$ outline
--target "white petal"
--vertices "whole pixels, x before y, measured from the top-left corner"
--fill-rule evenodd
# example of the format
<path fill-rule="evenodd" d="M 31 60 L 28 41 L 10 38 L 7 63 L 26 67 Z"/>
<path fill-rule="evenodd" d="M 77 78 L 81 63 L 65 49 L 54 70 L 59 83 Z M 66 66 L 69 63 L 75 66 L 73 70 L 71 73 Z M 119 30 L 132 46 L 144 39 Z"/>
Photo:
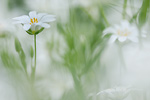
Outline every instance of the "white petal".
<path fill-rule="evenodd" d="M 128 38 L 126 37 L 120 37 L 117 39 L 121 42 L 123 42 Z"/>
<path fill-rule="evenodd" d="M 120 29 L 120 25 L 115 24 L 114 27 L 117 31 L 118 30 Z"/>
<path fill-rule="evenodd" d="M 115 41 L 118 37 L 116 35 L 112 35 L 109 40 L 109 42 L 110 44 L 114 42 L 115 42 Z"/>
<path fill-rule="evenodd" d="M 25 31 L 26 29 L 26 31 L 30 29 L 31 25 L 29 24 L 24 24 L 24 26 L 23 27 Z"/>
<path fill-rule="evenodd" d="M 35 26 L 41 25 L 43 23 L 41 22 L 37 22 L 39 23 L 34 23 Z"/>
<path fill-rule="evenodd" d="M 128 37 L 128 39 L 134 42 L 138 42 L 138 37 Z"/>
<path fill-rule="evenodd" d="M 40 21 L 43 22 L 51 22 L 56 20 L 54 17 L 56 16 L 52 15 L 45 15 L 47 16 L 43 16 Z"/>
<path fill-rule="evenodd" d="M 124 28 L 130 28 L 130 24 L 127 20 L 123 20 L 122 22 L 121 20 L 121 26 Z"/>
<path fill-rule="evenodd" d="M 114 33 L 115 35 L 116 31 L 113 27 L 110 27 L 106 28 L 103 32 L 103 36 L 107 35 L 105 34 Z"/>
<path fill-rule="evenodd" d="M 44 16 L 48 14 L 44 13 L 40 13 L 38 14 L 37 15 L 37 19 L 39 20 Z"/>
<path fill-rule="evenodd" d="M 101 92 L 99 92 L 95 95 L 99 95 L 104 93 L 102 90 Z"/>
<path fill-rule="evenodd" d="M 30 19 L 31 18 L 33 18 L 31 19 L 36 18 L 36 11 L 33 11 L 29 12 Z"/>
<path fill-rule="evenodd" d="M 23 24 L 31 22 L 30 21 L 30 20 L 29 16 L 25 15 L 22 16 L 13 18 L 13 20 L 16 20 L 18 24 L 19 23 L 23 23 Z"/>
<path fill-rule="evenodd" d="M 14 21 L 13 24 L 15 24 L 22 23 L 20 21 Z"/>
<path fill-rule="evenodd" d="M 43 24 L 39 25 L 45 28 L 50 28 L 50 25 L 46 23 L 41 23 Z"/>

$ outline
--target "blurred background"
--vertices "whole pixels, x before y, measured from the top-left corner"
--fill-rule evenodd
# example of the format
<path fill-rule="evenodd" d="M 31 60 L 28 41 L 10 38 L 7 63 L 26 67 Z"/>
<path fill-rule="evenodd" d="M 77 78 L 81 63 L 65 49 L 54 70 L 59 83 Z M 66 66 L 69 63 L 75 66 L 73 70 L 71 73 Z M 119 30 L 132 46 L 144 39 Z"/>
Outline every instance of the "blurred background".
<path fill-rule="evenodd" d="M 0 100 L 150 100 L 150 48 L 150 34 L 149 36 L 150 28 L 150 0 L 0 0 Z M 51 27 L 50 29 L 46 29 L 41 33 L 37 35 L 37 65 L 35 83 L 33 84 L 30 82 L 29 77 L 31 73 L 31 67 L 34 60 L 30 54 L 30 49 L 33 45 L 33 36 L 26 33 L 22 27 L 22 25 L 14 24 L 12 18 L 23 15 L 27 15 L 31 11 L 36 11 L 40 13 L 46 13 L 56 15 L 56 22 L 50 23 Z M 125 64 L 122 63 L 117 43 L 108 44 L 108 42 L 110 35 L 103 36 L 103 31 L 108 27 L 120 23 L 124 18 L 138 27 L 140 43 L 127 42 L 122 45 L 122 56 Z M 23 51 L 21 55 L 18 54 L 15 47 L 15 39 L 19 42 Z M 125 66 L 122 73 L 120 75 L 120 67 Z M 23 69 L 24 66 L 27 67 L 27 76 Z"/>

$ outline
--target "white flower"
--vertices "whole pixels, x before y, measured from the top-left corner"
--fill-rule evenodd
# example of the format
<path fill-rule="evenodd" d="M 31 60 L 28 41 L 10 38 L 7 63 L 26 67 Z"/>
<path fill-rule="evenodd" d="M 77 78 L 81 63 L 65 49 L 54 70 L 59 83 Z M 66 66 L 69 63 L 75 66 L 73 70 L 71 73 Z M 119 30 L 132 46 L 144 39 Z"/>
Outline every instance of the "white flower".
<path fill-rule="evenodd" d="M 101 94 L 108 96 L 108 98 L 110 98 L 112 100 L 122 100 L 126 98 L 129 94 L 131 90 L 131 88 L 127 87 L 115 87 L 117 88 L 107 89 L 96 94 L 99 95 L 103 95 Z"/>
<path fill-rule="evenodd" d="M 48 28 L 51 26 L 47 23 L 54 21 L 55 21 L 55 16 L 53 15 L 49 15 L 45 13 L 36 13 L 36 11 L 31 11 L 30 13 L 29 11 L 29 16 L 25 15 L 23 15 L 19 17 L 13 18 L 15 21 L 15 23 L 21 23 L 23 26 L 24 30 L 29 31 L 27 30 L 31 29 L 31 31 L 37 31 L 42 28 Z"/>
<path fill-rule="evenodd" d="M 103 34 L 104 32 L 104 36 L 105 35 L 109 33 L 113 34 L 112 35 L 110 38 L 109 43 L 112 43 L 116 41 L 117 39 L 121 42 L 123 42 L 127 40 L 130 40 L 134 42 L 138 42 L 138 30 L 136 26 L 135 28 L 135 26 L 130 24 L 128 21 L 124 20 L 123 20 L 120 25 L 115 25 L 104 30 Z"/>

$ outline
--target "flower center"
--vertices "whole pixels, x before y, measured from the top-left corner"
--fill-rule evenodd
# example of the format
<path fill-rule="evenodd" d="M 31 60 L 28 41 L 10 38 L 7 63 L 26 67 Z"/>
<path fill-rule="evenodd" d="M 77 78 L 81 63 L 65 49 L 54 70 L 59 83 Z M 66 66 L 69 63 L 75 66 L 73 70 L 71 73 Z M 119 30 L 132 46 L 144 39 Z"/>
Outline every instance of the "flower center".
<path fill-rule="evenodd" d="M 117 33 L 119 36 L 127 36 L 132 33 L 130 32 L 126 29 L 124 30 L 118 30 Z"/>
<path fill-rule="evenodd" d="M 38 23 L 38 22 L 37 18 L 32 18 L 34 19 L 30 19 L 30 25 L 34 23 Z"/>

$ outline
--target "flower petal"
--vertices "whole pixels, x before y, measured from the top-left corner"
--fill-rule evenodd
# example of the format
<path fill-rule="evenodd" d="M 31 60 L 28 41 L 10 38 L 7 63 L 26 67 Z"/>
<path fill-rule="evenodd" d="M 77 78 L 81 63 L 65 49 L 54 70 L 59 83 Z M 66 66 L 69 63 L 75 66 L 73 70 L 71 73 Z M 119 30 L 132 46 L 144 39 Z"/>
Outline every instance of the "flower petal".
<path fill-rule="evenodd" d="M 23 22 L 20 21 L 14 21 L 13 24 L 18 24 L 19 22 L 19 24 Z"/>
<path fill-rule="evenodd" d="M 29 12 L 30 19 L 31 18 L 33 18 L 31 19 L 36 18 L 36 11 L 33 11 Z"/>
<path fill-rule="evenodd" d="M 24 24 L 23 29 L 27 31 L 28 30 L 30 29 L 31 25 L 29 24 Z"/>
<path fill-rule="evenodd" d="M 43 24 L 39 25 L 45 28 L 50 28 L 50 25 L 46 23 L 41 23 Z"/>
<path fill-rule="evenodd" d="M 48 14 L 44 13 L 40 13 L 38 14 L 37 15 L 37 19 L 39 20 L 44 16 Z"/>
<path fill-rule="evenodd" d="M 56 16 L 52 15 L 45 15 L 47 16 L 43 16 L 40 21 L 43 22 L 51 22 L 56 20 L 54 17 Z"/>
<path fill-rule="evenodd" d="M 109 40 L 109 42 L 110 44 L 114 42 L 115 42 L 115 40 L 119 37 L 115 35 L 112 35 Z"/>
<path fill-rule="evenodd" d="M 111 33 L 115 34 L 116 32 L 116 31 L 113 27 L 110 27 L 106 28 L 103 32 L 103 36 L 105 36 L 107 34 Z"/>
<path fill-rule="evenodd" d="M 120 37 L 117 39 L 121 42 L 123 42 L 128 38 L 126 37 Z"/>
<path fill-rule="evenodd" d="M 14 21 L 15 19 L 17 23 L 23 23 L 23 24 L 31 22 L 30 21 L 30 20 L 29 16 L 25 15 L 22 16 L 13 18 Z"/>
<path fill-rule="evenodd" d="M 122 22 L 121 20 L 121 26 L 124 28 L 130 28 L 130 24 L 127 20 L 123 20 Z"/>

